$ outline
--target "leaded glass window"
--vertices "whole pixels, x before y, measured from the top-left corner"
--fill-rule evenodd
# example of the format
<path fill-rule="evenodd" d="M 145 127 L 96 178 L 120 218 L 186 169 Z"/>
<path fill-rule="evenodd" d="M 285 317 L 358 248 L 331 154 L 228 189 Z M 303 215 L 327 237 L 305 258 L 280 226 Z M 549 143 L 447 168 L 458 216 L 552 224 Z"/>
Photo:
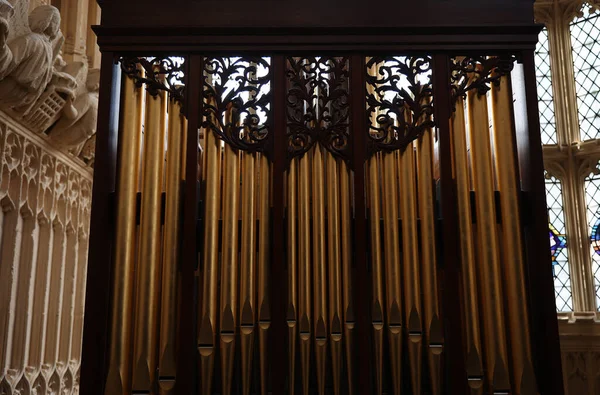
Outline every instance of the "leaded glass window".
<path fill-rule="evenodd" d="M 552 89 L 550 65 L 550 53 L 547 29 L 543 28 L 538 37 L 539 41 L 536 49 L 535 56 L 536 72 L 540 118 L 541 135 L 543 144 L 557 144 L 557 138 L 555 124 L 555 116 Z"/>
<path fill-rule="evenodd" d="M 594 286 L 596 298 L 596 305 L 599 310 L 600 308 L 600 174 L 594 174 L 587 177 L 585 181 L 586 200 L 587 210 L 587 216 L 590 233 L 590 252 L 592 256 L 592 273 L 594 277 Z"/>
<path fill-rule="evenodd" d="M 575 77 L 578 106 L 581 140 L 587 140 L 600 138 L 600 100 L 598 96 L 600 92 L 600 21 L 598 13 L 590 13 L 586 6 L 583 17 L 575 19 L 571 25 L 571 32 Z"/>
<path fill-rule="evenodd" d="M 547 199 L 549 222 L 549 230 L 550 244 L 552 255 L 552 265 L 554 277 L 555 292 L 557 309 L 559 311 L 572 311 L 572 296 L 568 253 L 564 210 L 563 201 L 562 186 L 560 181 L 554 177 L 547 177 L 546 182 Z"/>

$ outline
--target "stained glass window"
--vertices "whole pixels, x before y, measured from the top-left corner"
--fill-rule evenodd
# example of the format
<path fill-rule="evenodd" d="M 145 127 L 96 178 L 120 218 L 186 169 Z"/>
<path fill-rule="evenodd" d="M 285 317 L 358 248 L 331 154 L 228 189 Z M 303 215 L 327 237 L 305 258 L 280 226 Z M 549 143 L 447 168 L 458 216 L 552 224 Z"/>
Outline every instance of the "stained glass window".
<path fill-rule="evenodd" d="M 548 37 L 548 33 L 545 27 L 540 33 L 538 38 L 539 40 L 535 53 L 536 72 L 540 117 L 541 135 L 543 144 L 557 144 L 557 139 L 556 135 L 554 106 L 552 92 L 552 88 L 550 66 L 550 55 Z"/>
<path fill-rule="evenodd" d="M 600 137 L 600 100 L 598 96 L 600 92 L 600 21 L 598 13 L 590 13 L 586 6 L 584 10 L 584 16 L 574 20 L 571 27 L 574 67 L 581 136 L 582 140 L 596 139 Z"/>
<path fill-rule="evenodd" d="M 552 258 L 552 264 L 554 279 L 556 303 L 558 311 L 572 311 L 572 296 L 570 276 L 566 232 L 563 203 L 562 188 L 561 182 L 557 179 L 553 177 L 546 178 L 546 187 L 549 223 L 549 233 Z"/>
<path fill-rule="evenodd" d="M 592 273 L 594 277 L 595 286 L 596 304 L 600 310 L 600 175 L 595 174 L 587 177 L 585 181 L 587 212 L 588 223 L 590 231 L 590 252 L 592 256 Z"/>

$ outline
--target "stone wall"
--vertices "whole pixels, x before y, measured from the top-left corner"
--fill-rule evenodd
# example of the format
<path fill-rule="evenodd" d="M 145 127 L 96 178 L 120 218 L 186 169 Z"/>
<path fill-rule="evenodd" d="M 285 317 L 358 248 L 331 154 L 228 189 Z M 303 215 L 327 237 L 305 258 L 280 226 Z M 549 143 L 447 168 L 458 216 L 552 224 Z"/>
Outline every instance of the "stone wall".
<path fill-rule="evenodd" d="M 91 169 L 76 161 L 71 156 L 57 150 L 3 113 L 0 113 L 0 149 L 1 155 L 0 190 L 0 276 L 2 283 L 0 290 L 0 394 L 22 394 L 70 393 L 76 386 L 80 361 L 84 306 L 92 177 Z"/>
<path fill-rule="evenodd" d="M 89 36 L 88 14 L 97 19 L 99 11 L 93 0 L 65 0 L 56 3 L 69 10 L 67 19 L 61 20 L 61 12 L 43 0 L 0 0 L 0 332 L 0 394 L 77 394 L 82 339 L 91 195 L 98 95 L 99 71 L 94 68 L 99 63 L 94 40 L 87 51 L 86 42 Z"/>

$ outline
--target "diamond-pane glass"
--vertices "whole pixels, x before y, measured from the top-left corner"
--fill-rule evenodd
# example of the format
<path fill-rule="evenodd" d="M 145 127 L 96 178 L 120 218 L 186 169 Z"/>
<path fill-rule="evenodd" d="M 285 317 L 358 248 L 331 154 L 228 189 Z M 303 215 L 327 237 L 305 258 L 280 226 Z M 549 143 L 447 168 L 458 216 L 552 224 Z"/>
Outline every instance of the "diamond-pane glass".
<path fill-rule="evenodd" d="M 543 144 L 557 144 L 555 124 L 555 117 L 552 90 L 550 64 L 550 58 L 548 33 L 545 27 L 540 33 L 538 39 L 538 44 L 535 53 L 535 58 L 537 85 L 538 100 L 539 104 L 540 118 L 541 136 Z"/>
<path fill-rule="evenodd" d="M 550 241 L 552 256 L 552 265 L 554 277 L 555 294 L 557 311 L 572 311 L 572 297 L 567 244 L 562 191 L 562 186 L 560 181 L 554 177 L 546 178 L 547 207 L 548 207 Z"/>
<path fill-rule="evenodd" d="M 587 216 L 590 233 L 590 251 L 592 258 L 592 271 L 595 281 L 596 304 L 600 311 L 600 175 L 592 175 L 586 178 L 585 183 L 587 210 Z"/>
<path fill-rule="evenodd" d="M 581 137 L 584 140 L 600 138 L 600 97 L 598 97 L 600 90 L 600 15 L 596 13 L 590 14 L 586 11 L 583 17 L 575 19 L 571 26 L 574 67 Z"/>

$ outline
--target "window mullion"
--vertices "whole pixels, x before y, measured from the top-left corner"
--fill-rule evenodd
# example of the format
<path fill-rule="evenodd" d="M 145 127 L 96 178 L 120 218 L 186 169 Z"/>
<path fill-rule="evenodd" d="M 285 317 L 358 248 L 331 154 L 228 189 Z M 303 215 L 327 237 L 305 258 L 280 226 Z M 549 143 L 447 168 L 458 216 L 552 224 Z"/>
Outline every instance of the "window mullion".
<path fill-rule="evenodd" d="M 568 231 L 570 235 L 571 242 L 569 246 L 572 258 L 570 264 L 575 312 L 595 311 L 594 279 L 591 273 L 592 264 L 590 250 L 589 228 L 587 219 L 584 180 L 589 171 L 586 173 L 579 158 L 574 156 L 573 150 L 569 150 L 568 170 L 564 180 L 565 196 L 565 211 Z"/>

